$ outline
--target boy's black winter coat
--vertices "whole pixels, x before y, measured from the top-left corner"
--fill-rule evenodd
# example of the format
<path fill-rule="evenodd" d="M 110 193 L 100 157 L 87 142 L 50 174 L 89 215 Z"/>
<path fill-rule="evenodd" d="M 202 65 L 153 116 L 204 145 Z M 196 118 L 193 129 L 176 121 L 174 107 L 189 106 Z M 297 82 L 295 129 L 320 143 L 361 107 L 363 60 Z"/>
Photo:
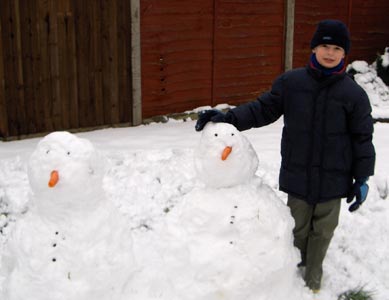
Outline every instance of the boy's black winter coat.
<path fill-rule="evenodd" d="M 353 178 L 364 178 L 374 174 L 375 152 L 372 142 L 373 122 L 371 115 L 371 108 L 367 94 L 354 80 L 344 73 L 328 76 L 322 76 L 320 72 L 308 67 L 297 69 L 284 73 L 273 84 L 271 91 L 262 95 L 255 101 L 240 106 L 227 112 L 226 120 L 234 125 L 240 130 L 263 126 L 273 122 L 283 115 L 284 121 L 281 144 L 281 152 L 282 160 L 279 181 L 280 189 L 298 198 L 303 199 L 312 204 L 332 199 L 346 197 L 351 186 Z"/>

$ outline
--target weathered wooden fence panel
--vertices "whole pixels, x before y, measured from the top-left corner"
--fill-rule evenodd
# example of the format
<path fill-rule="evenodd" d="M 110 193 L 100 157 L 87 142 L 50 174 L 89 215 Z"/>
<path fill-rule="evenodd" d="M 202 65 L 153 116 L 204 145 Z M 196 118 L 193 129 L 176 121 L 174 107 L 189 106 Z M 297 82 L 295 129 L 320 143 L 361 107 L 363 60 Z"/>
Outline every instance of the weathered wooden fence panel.
<path fill-rule="evenodd" d="M 55 130 L 66 130 L 132 122 L 131 56 L 131 14 L 129 1 L 116 0 L 112 1 L 104 0 L 0 0 L 1 51 L 0 62 L 0 117 L 0 138 L 5 138 L 29 134 L 48 132 Z"/>

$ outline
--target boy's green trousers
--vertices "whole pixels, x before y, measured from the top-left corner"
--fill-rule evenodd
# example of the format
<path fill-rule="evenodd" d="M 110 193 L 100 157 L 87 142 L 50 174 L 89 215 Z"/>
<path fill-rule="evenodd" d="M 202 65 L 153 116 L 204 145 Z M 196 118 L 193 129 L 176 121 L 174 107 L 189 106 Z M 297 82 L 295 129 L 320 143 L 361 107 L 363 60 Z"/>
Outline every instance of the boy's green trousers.
<path fill-rule="evenodd" d="M 293 230 L 294 238 L 294 245 L 300 250 L 302 262 L 299 264 L 306 267 L 305 274 L 305 280 L 306 284 L 310 289 L 315 290 L 320 289 L 323 270 L 322 265 L 324 259 L 335 229 L 338 225 L 341 203 L 341 199 L 335 199 L 322 203 L 311 205 L 302 200 L 289 195 L 287 205 L 291 208 L 291 213 L 295 221 L 295 226 Z"/>

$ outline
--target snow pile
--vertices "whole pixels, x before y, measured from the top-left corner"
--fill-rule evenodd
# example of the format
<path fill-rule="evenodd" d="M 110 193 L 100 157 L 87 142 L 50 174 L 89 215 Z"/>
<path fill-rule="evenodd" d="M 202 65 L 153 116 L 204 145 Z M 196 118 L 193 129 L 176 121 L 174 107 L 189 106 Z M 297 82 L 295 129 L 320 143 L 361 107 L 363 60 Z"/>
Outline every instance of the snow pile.
<path fill-rule="evenodd" d="M 374 118 L 388 118 L 389 112 L 389 88 L 377 74 L 377 70 L 376 63 L 370 65 L 364 61 L 355 61 L 347 66 L 347 72 L 354 74 L 354 77 L 357 83 L 365 90 L 369 97 L 372 106 L 373 112 L 372 114 Z M 388 60 L 389 53 L 387 53 L 382 56 L 383 63 Z"/>
<path fill-rule="evenodd" d="M 104 188 L 108 196 L 126 217 L 132 230 L 152 229 L 159 226 L 164 219 L 166 214 L 179 202 L 181 198 L 193 188 L 193 183 L 195 176 L 193 164 L 193 160 L 189 159 L 194 153 L 190 150 L 167 149 L 163 150 L 156 150 L 140 151 L 132 153 L 126 152 L 121 152 L 111 153 L 109 158 L 110 162 L 110 167 L 104 180 Z"/>
<path fill-rule="evenodd" d="M 0 249 L 7 239 L 14 226 L 15 222 L 20 216 L 22 214 L 26 212 L 27 208 L 27 202 L 30 189 L 28 183 L 27 173 L 25 163 L 18 156 L 14 159 L 0 160 Z"/>

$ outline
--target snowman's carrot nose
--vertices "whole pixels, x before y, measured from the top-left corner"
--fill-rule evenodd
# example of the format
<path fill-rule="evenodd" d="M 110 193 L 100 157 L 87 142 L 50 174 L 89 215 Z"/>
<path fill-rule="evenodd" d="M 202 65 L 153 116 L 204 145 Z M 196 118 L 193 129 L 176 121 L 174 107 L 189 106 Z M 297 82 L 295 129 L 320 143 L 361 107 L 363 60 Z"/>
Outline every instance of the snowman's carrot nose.
<path fill-rule="evenodd" d="M 221 158 L 223 161 L 226 160 L 232 151 L 232 147 L 227 146 L 227 148 L 226 146 L 222 153 L 222 157 Z"/>
<path fill-rule="evenodd" d="M 59 175 L 58 171 L 54 170 L 51 173 L 49 183 L 48 181 L 48 186 L 51 188 L 55 186 L 58 183 L 59 179 Z"/>

